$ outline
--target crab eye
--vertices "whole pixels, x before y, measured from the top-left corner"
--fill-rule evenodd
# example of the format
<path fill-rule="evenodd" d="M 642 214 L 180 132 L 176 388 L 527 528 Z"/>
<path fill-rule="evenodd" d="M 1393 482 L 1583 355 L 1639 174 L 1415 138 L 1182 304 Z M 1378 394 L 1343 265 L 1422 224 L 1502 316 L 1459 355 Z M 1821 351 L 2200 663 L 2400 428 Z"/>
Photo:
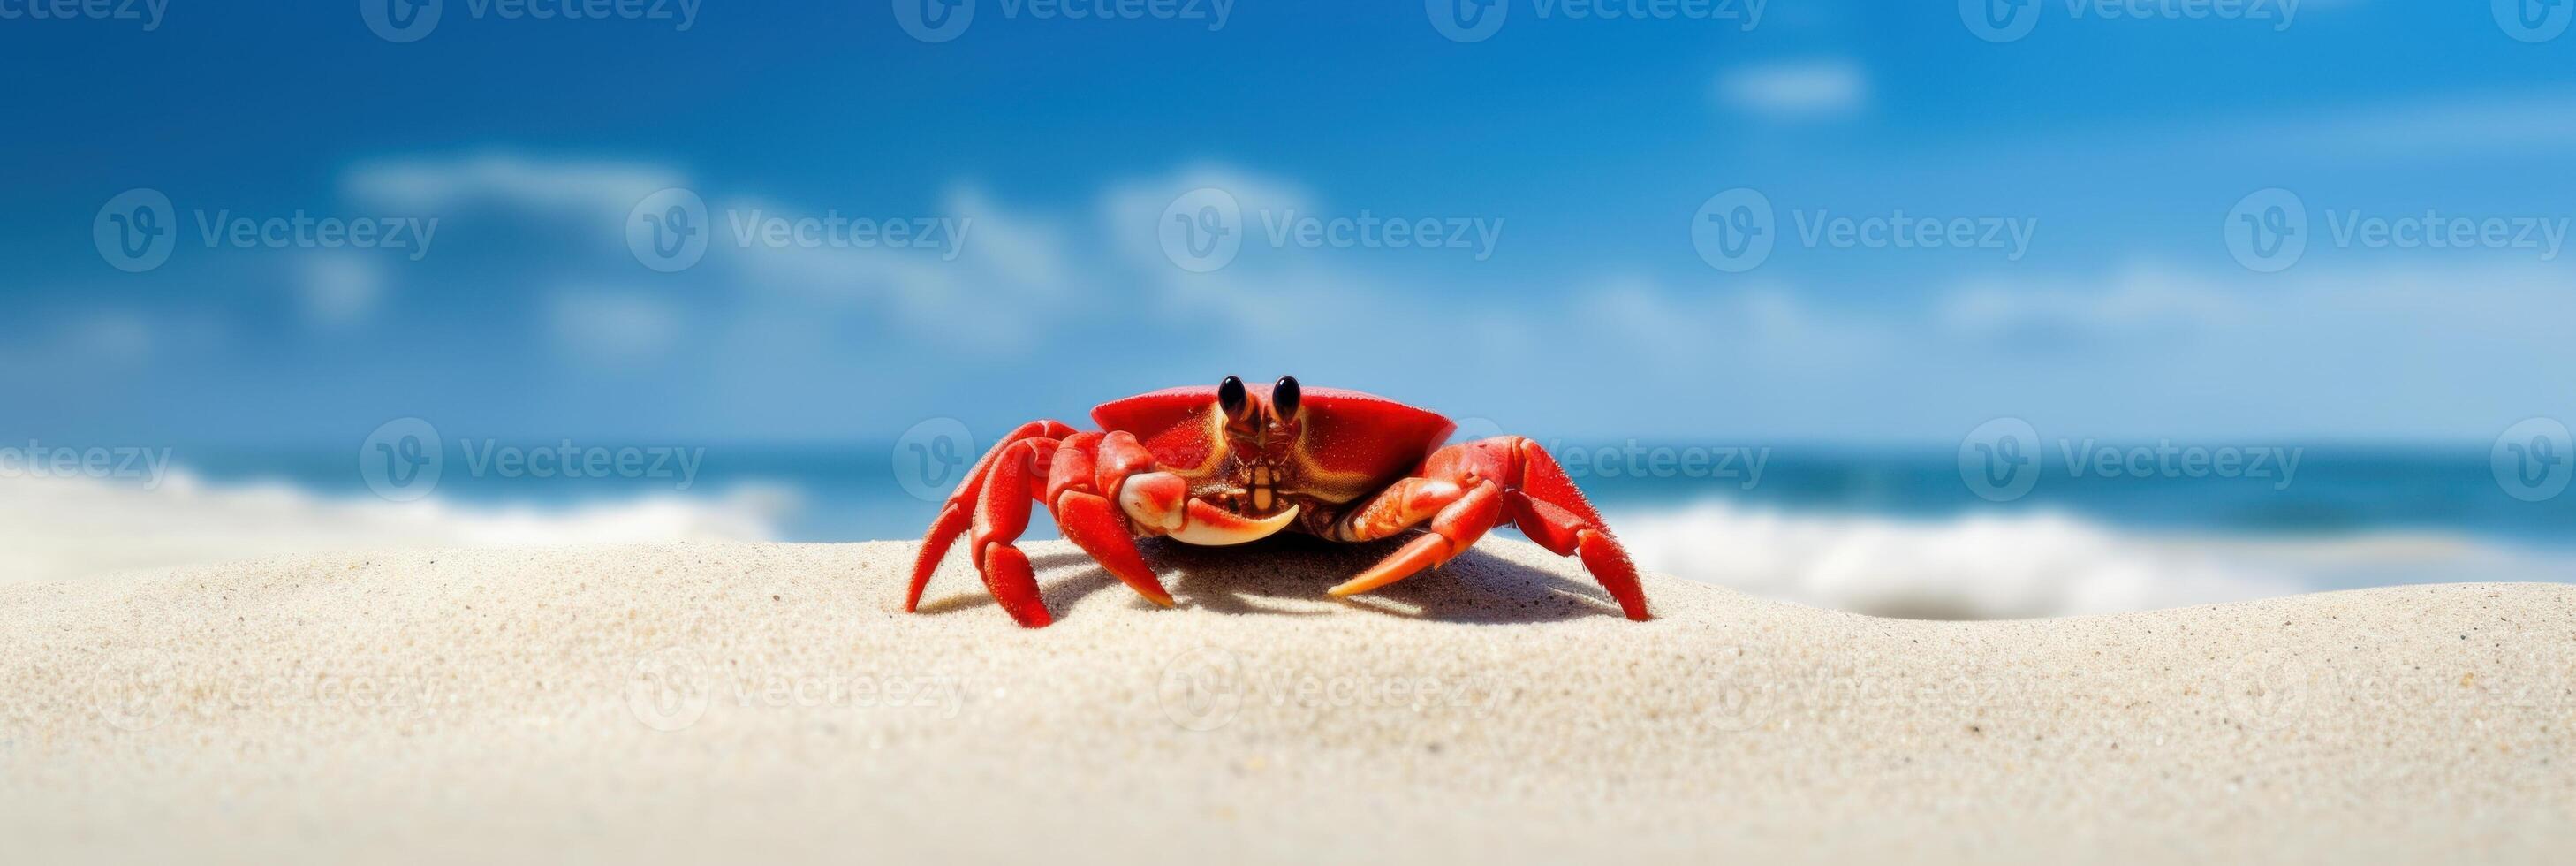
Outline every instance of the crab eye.
<path fill-rule="evenodd" d="M 1218 387 L 1218 397 L 1221 408 L 1229 418 L 1240 417 L 1246 405 L 1247 399 L 1246 388 L 1241 380 L 1234 376 L 1226 376 Z"/>
<path fill-rule="evenodd" d="M 1299 384 L 1293 376 L 1282 376 L 1274 386 L 1271 398 L 1271 403 L 1278 417 L 1284 421 L 1293 417 L 1297 414 L 1301 393 Z"/>

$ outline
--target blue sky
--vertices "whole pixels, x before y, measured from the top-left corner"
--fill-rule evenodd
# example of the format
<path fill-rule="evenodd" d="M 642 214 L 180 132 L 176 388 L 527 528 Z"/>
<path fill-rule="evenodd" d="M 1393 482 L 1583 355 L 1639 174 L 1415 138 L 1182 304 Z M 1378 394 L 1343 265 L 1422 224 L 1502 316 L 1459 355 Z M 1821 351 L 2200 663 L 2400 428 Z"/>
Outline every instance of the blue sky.
<path fill-rule="evenodd" d="M 455 0 L 417 42 L 379 39 L 354 0 L 241 8 L 177 5 L 158 23 L 0 16 L 8 207 L 0 209 L 0 366 L 20 388 L 0 409 L 0 432 L 58 440 L 341 445 L 403 415 L 482 435 L 886 440 L 925 418 L 951 416 L 983 431 L 1149 388 L 1241 375 L 1364 388 L 1539 435 L 1947 443 L 2005 414 L 2073 435 L 2486 441 L 2520 418 L 2576 414 L 2570 260 L 2509 242 L 2440 249 L 2334 239 L 2334 226 L 2439 217 L 2547 230 L 2576 215 L 2576 35 L 2521 42 L 2487 5 L 2308 0 L 2277 19 L 2101 17 L 2102 4 L 2046 0 L 2020 39 L 1986 42 L 1950 4 L 1765 3 L 1758 19 L 1580 19 L 1553 1 L 1509 0 L 1502 26 L 1480 42 L 1445 39 L 1428 4 L 1233 4 L 1214 20 L 1068 20 L 989 0 L 951 41 L 912 38 L 889 3 L 705 5 L 689 20 L 534 20 Z M 438 223 L 425 251 L 203 246 L 201 218 L 292 216 Z M 956 241 L 921 249 L 742 246 L 729 229 L 754 215 L 964 224 Z M 1438 249 L 1274 245 L 1264 221 L 1365 216 L 1486 229 L 1492 242 Z M 1803 224 L 1901 214 L 2027 230 L 2010 248 L 1926 249 L 1800 240 Z M 167 195 L 179 226 L 168 261 L 137 274 L 112 267 L 93 234 L 111 198 L 140 187 Z M 626 242 L 645 196 L 675 186 L 702 200 L 715 241 L 686 269 L 655 271 Z M 1235 202 L 1243 250 L 1205 274 L 1181 267 L 1158 239 L 1175 199 L 1205 187 Z M 2225 231 L 2248 194 L 2279 187 L 2309 216 L 2306 251 L 2268 274 L 2232 254 Z M 1775 249 L 1744 270 L 1714 268 L 1693 236 L 1704 202 L 1741 187 L 1770 205 Z"/>

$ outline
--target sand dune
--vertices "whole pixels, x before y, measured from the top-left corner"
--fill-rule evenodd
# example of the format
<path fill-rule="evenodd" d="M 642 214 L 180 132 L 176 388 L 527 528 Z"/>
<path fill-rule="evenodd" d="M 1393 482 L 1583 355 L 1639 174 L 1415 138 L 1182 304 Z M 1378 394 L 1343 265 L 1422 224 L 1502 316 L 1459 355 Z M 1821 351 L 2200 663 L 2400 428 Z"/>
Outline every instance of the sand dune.
<path fill-rule="evenodd" d="M 1962 861 L 2563 861 L 2576 837 L 2576 587 L 2481 583 L 2371 590 L 2114 616 L 1984 623 L 1896 621 L 1791 606 L 1675 579 L 1651 579 L 1658 621 L 1626 623 L 1574 565 L 1519 542 L 1490 540 L 1452 566 L 1351 605 L 1319 596 L 1381 549 L 1275 545 L 1237 551 L 1155 550 L 1183 609 L 1155 611 L 1060 543 L 1030 545 L 1060 624 L 1038 632 L 1015 629 L 954 560 L 918 616 L 896 610 L 909 544 L 719 544 L 298 558 L 79 582 L 0 585 L 0 836 L 29 861 L 142 855 L 245 862 L 379 860 L 734 862 L 755 858 L 1063 862 L 1710 861 L 1740 857 Z"/>

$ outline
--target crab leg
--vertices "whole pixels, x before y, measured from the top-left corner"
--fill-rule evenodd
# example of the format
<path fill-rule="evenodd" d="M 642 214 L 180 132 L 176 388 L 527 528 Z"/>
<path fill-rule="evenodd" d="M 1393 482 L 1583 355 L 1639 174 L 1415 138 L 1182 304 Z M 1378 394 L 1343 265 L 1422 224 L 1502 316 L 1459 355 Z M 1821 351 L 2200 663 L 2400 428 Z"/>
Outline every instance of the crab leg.
<path fill-rule="evenodd" d="M 1535 442 L 1517 437 L 1497 437 L 1510 440 L 1519 463 L 1515 488 L 1507 497 L 1517 527 L 1533 541 L 1559 555 L 1579 555 L 1586 569 L 1621 606 L 1625 618 L 1641 622 L 1652 618 L 1635 567 L 1623 546 L 1550 454 Z"/>
<path fill-rule="evenodd" d="M 977 462 L 943 506 L 926 533 L 911 575 L 904 606 L 906 612 L 914 612 L 930 578 L 954 541 L 967 530 L 972 522 L 977 502 L 985 487 L 988 472 L 999 457 L 1014 443 L 1030 438 L 1061 439 L 1073 433 L 1071 426 L 1055 420 L 1032 421 L 1014 430 L 997 443 Z"/>
<path fill-rule="evenodd" d="M 1112 499 L 1125 476 L 1116 471 L 1124 465 L 1104 465 L 1098 458 L 1104 437 L 1101 433 L 1079 433 L 1065 439 L 1054 458 L 1043 496 L 1064 536 L 1088 553 L 1108 571 L 1144 597 L 1162 607 L 1171 607 L 1174 601 L 1140 553 L 1127 520 L 1119 512 Z M 1113 449 L 1113 457 L 1123 461 L 1128 455 Z M 1131 434 L 1113 434 L 1127 436 L 1126 444 L 1135 444 Z"/>
<path fill-rule="evenodd" d="M 1430 518 L 1429 530 L 1357 576 L 1328 590 L 1329 595 L 1343 597 L 1377 589 L 1445 561 L 1468 548 L 1503 519 L 1503 488 L 1488 480 L 1459 493 L 1459 486 L 1449 481 L 1407 480 L 1427 482 L 1408 487 L 1401 483 L 1390 491 L 1402 490 L 1393 510 L 1400 514 L 1417 514 L 1424 509 L 1437 508 Z M 1376 509 L 1376 501 L 1361 513 Z"/>
<path fill-rule="evenodd" d="M 997 603 L 1021 626 L 1033 628 L 1051 625 L 1052 618 L 1042 602 L 1028 557 L 1012 543 L 1027 526 L 1038 466 L 1046 464 L 1060 447 L 1054 439 L 1031 437 L 1010 443 L 996 458 L 987 475 L 986 486 L 974 512 L 969 542 L 976 567 Z"/>
<path fill-rule="evenodd" d="M 1337 522 L 1332 531 L 1341 540 L 1362 541 L 1387 537 L 1429 519 L 1431 529 L 1358 576 L 1328 591 L 1334 596 L 1347 596 L 1383 587 L 1462 552 L 1492 527 L 1510 519 L 1533 541 L 1560 555 L 1580 555 L 1587 570 L 1620 605 L 1626 618 L 1641 621 L 1651 618 L 1633 563 L 1608 528 L 1553 458 L 1534 442 L 1521 437 L 1504 436 L 1441 448 L 1427 460 L 1420 476 L 1402 480 Z"/>

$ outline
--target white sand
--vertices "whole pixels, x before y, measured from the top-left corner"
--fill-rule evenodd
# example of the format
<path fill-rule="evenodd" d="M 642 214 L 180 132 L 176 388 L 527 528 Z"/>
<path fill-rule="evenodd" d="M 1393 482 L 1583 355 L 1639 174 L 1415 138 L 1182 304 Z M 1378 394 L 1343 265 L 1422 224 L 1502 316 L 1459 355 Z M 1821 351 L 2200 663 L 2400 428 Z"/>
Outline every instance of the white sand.
<path fill-rule="evenodd" d="M 1993 623 L 1900 622 L 1800 608 L 1676 580 L 1649 578 L 1659 621 L 1626 623 L 1569 561 L 1494 539 L 1441 573 L 1416 577 L 1359 606 L 1318 598 L 1383 547 L 1155 551 L 1184 609 L 1154 611 L 1060 543 L 1031 545 L 1060 624 L 1038 632 L 1015 629 L 953 558 L 919 616 L 897 612 L 910 545 L 707 545 L 305 558 L 86 582 L 0 585 L 0 861 L 152 856 L 243 862 L 342 860 L 712 862 L 1381 862 L 1393 860 L 1771 862 L 1760 858 L 2183 862 L 2564 862 L 2576 845 L 2576 591 L 2561 585 L 2458 585 L 2361 591 L 2109 617 Z"/>

